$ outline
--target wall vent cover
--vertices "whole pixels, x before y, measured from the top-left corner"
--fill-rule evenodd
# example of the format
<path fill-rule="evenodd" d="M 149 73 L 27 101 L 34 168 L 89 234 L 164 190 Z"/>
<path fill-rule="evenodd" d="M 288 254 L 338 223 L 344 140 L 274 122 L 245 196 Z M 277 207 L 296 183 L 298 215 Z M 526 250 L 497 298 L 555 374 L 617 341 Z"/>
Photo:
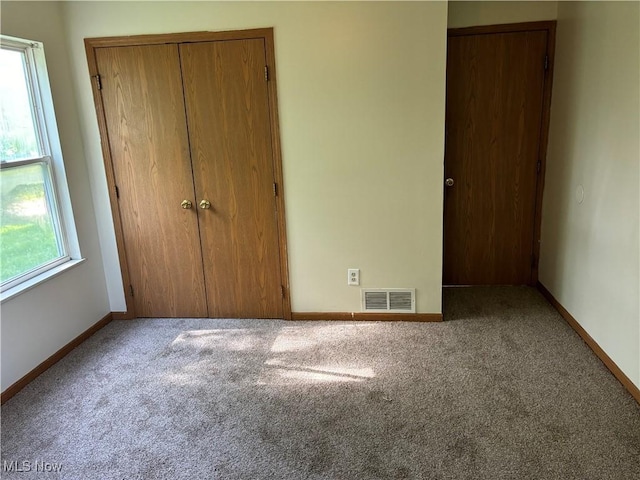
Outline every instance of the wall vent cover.
<path fill-rule="evenodd" d="M 361 289 L 362 311 L 366 312 L 391 313 L 415 313 L 415 289 L 386 288 L 388 289 Z"/>

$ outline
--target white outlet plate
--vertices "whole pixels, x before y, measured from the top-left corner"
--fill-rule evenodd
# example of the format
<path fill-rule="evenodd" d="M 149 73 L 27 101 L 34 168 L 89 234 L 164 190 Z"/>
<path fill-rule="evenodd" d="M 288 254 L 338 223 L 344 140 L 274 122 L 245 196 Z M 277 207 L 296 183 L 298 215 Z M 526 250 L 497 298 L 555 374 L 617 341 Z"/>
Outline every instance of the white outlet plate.
<path fill-rule="evenodd" d="M 348 269 L 348 285 L 351 285 L 356 286 L 360 285 L 360 270 L 358 269 Z"/>

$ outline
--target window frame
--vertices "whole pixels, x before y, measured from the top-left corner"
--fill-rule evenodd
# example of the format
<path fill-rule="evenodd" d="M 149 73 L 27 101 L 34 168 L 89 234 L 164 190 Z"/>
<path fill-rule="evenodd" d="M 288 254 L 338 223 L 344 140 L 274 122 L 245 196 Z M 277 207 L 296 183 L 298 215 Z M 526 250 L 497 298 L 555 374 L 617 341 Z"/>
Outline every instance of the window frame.
<path fill-rule="evenodd" d="M 45 59 L 43 43 L 0 34 L 0 48 L 24 53 L 25 74 L 37 143 L 40 151 L 37 157 L 16 160 L 0 161 L 0 169 L 4 170 L 39 164 L 43 165 L 44 192 L 56 239 L 61 255 L 50 261 L 44 263 L 6 281 L 0 285 L 0 299 L 4 301 L 77 264 L 83 260 L 80 255 L 79 248 L 67 184 L 48 73 Z"/>

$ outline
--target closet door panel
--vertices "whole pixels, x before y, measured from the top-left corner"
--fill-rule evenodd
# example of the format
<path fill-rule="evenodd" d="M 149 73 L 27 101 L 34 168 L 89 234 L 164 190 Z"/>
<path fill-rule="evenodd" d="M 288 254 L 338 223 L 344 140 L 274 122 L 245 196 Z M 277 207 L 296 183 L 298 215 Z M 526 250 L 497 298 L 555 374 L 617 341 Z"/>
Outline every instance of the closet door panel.
<path fill-rule="evenodd" d="M 263 39 L 251 39 L 184 44 L 180 46 L 184 91 L 197 201 L 210 201 L 210 208 L 198 208 L 209 312 L 211 317 L 282 318 L 283 312 L 276 207 L 273 187 L 274 179 L 267 84 L 265 76 L 265 48 Z"/>
<path fill-rule="evenodd" d="M 102 48 L 96 49 L 96 58 L 102 85 L 102 96 L 116 183 L 119 194 L 119 208 L 136 313 L 140 317 L 205 317 L 207 312 L 198 224 L 190 159 L 178 48 L 175 44 Z M 194 208 L 186 209 L 181 207 L 183 200 L 191 201 Z M 128 295 L 130 286 L 125 286 Z"/>

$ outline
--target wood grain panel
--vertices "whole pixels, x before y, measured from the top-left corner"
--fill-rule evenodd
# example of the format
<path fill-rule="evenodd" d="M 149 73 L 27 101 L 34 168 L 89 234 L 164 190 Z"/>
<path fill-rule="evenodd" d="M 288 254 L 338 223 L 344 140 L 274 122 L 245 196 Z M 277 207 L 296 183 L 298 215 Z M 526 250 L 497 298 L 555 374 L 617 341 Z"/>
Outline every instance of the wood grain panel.
<path fill-rule="evenodd" d="M 211 317 L 282 318 L 283 312 L 276 201 L 273 189 L 274 180 L 269 104 L 265 72 L 266 60 L 264 39 L 182 44 L 180 50 L 195 184 L 198 203 L 203 199 L 211 201 L 211 209 L 198 211 L 209 312 Z"/>
<path fill-rule="evenodd" d="M 546 22 L 548 34 L 547 43 L 547 63 L 548 67 L 545 73 L 546 74 L 543 97 L 543 109 L 541 131 L 539 146 L 539 151 L 540 169 L 538 173 L 538 177 L 536 197 L 536 210 L 534 227 L 533 250 L 534 263 L 531 274 L 530 285 L 536 285 L 538 281 L 540 250 L 541 229 L 543 194 L 546 175 L 546 160 L 549 135 L 550 115 L 554 67 L 555 63 L 555 53 L 556 21 Z"/>
<path fill-rule="evenodd" d="M 547 47 L 547 31 L 537 31 L 474 35 L 450 36 L 448 41 L 445 178 L 454 178 L 455 186 L 445 187 L 444 240 L 444 284 L 454 285 L 529 284 L 531 280 L 538 174 L 537 169 L 541 131 L 545 77 L 544 60 Z"/>
<path fill-rule="evenodd" d="M 448 29 L 447 33 L 448 37 L 503 33 L 542 31 L 550 31 L 555 29 L 556 21 L 550 21 L 545 21 L 527 22 L 503 24 L 485 25 L 466 27 Z"/>
<path fill-rule="evenodd" d="M 122 228 L 122 222 L 116 192 L 116 185 L 110 148 L 108 140 L 109 136 L 107 128 L 101 92 L 99 88 L 97 63 L 96 58 L 96 50 L 91 39 L 85 39 L 85 48 L 87 56 L 91 85 L 97 117 L 101 148 L 103 156 L 103 162 L 109 195 L 109 200 L 114 226 L 114 230 L 118 252 L 118 259 L 121 273 L 122 285 L 131 285 L 128 267 L 127 256 Z M 135 319 L 135 307 L 132 296 L 124 292 L 126 312 L 118 312 L 122 317 L 113 319 Z"/>
<path fill-rule="evenodd" d="M 178 48 L 173 45 L 96 48 L 96 59 L 102 85 L 102 95 L 115 181 L 119 191 L 119 207 L 130 278 L 133 289 L 136 314 L 141 317 L 202 317 L 207 315 L 207 311 L 196 210 L 183 210 L 180 205 L 184 198 L 195 203 L 182 89 Z"/>
<path fill-rule="evenodd" d="M 291 309 L 290 286 L 288 270 L 288 255 L 286 227 L 284 181 L 281 153 L 277 91 L 277 73 L 273 29 L 269 28 L 263 31 L 269 76 L 268 87 L 273 163 L 274 175 L 278 188 L 278 194 L 276 198 L 277 217 L 279 240 L 281 281 L 284 288 L 283 302 L 283 319 L 291 319 Z"/>
<path fill-rule="evenodd" d="M 172 44 L 202 42 L 235 40 L 244 39 L 267 39 L 273 35 L 273 28 L 258 28 L 256 29 L 236 30 L 220 31 L 216 32 L 210 31 L 189 32 L 162 34 L 149 34 L 111 37 L 99 37 L 88 39 L 95 48 L 126 46 L 164 44 Z"/>

